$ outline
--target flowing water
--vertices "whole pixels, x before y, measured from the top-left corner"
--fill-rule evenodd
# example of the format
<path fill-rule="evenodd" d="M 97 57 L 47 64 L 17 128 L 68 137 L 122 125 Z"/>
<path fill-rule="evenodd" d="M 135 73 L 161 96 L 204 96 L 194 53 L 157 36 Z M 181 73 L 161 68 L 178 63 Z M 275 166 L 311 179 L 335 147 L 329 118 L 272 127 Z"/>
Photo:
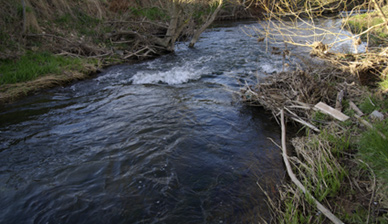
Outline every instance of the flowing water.
<path fill-rule="evenodd" d="M 263 110 L 243 106 L 232 92 L 238 91 L 241 86 L 267 74 L 282 70 L 283 56 L 267 54 L 265 43 L 257 43 L 256 39 L 243 34 L 242 27 L 256 26 L 255 22 L 216 27 L 204 33 L 194 49 L 189 49 L 183 44 L 178 45 L 176 53 L 143 63 L 110 67 L 93 79 L 76 83 L 70 86 L 50 90 L 0 109 L 0 223 L 248 223 L 257 222 L 259 217 L 269 218 L 264 195 L 256 183 L 264 187 L 269 193 L 276 191 L 276 183 L 285 176 L 280 151 L 268 138 L 279 140 L 279 126 Z"/>

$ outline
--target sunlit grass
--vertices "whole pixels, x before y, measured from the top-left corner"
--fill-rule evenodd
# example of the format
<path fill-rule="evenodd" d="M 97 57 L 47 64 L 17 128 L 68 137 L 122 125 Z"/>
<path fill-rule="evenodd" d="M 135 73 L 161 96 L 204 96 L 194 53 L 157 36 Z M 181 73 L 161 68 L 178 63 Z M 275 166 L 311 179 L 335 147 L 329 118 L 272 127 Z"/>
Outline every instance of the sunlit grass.
<path fill-rule="evenodd" d="M 28 81 L 35 79 L 44 75 L 51 74 L 58 74 L 65 70 L 71 69 L 75 69 L 82 70 L 82 60 L 78 58 L 73 58 L 60 56 L 56 56 L 50 53 L 44 52 L 39 53 L 33 52 L 29 52 L 23 56 L 19 59 L 15 60 L 4 60 L 0 61 L 0 84 L 9 84 Z"/>
<path fill-rule="evenodd" d="M 379 86 L 382 91 L 388 91 L 388 77 L 385 77 L 380 83 L 379 81 Z"/>
<path fill-rule="evenodd" d="M 366 30 L 371 27 L 376 26 L 378 26 L 370 32 L 370 42 L 373 44 L 383 44 L 381 43 L 387 44 L 387 40 L 386 39 L 388 36 L 386 26 L 382 25 L 385 21 L 379 16 L 377 12 L 370 12 L 372 13 L 368 13 L 352 16 L 347 23 L 353 33 L 360 33 Z M 388 6 L 387 6 L 383 8 L 383 12 L 388 13 Z M 366 34 L 362 36 L 362 37 L 365 42 L 367 35 L 366 37 Z"/>
<path fill-rule="evenodd" d="M 376 130 L 368 130 L 363 133 L 360 139 L 359 144 L 359 154 L 362 159 L 370 165 L 375 172 L 377 176 L 383 179 L 388 183 L 388 172 L 386 172 L 388 168 L 388 141 L 381 136 Z M 375 125 L 376 129 L 378 130 L 386 136 L 388 136 L 388 118 L 386 120 Z"/>

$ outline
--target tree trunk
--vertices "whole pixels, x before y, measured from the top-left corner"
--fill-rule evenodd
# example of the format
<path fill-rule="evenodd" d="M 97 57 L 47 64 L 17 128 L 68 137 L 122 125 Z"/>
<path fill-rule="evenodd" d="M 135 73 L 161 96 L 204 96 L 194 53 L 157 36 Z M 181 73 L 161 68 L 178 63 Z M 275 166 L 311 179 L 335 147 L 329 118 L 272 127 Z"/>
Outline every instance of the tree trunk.
<path fill-rule="evenodd" d="M 215 19 L 218 13 L 221 9 L 222 8 L 223 0 L 219 0 L 219 4 L 218 6 L 209 19 L 196 31 L 189 45 L 190 48 L 194 47 L 195 44 L 198 40 L 202 32 L 204 32 L 207 27 L 210 26 Z"/>
<path fill-rule="evenodd" d="M 22 0 L 23 16 L 23 26 L 22 33 L 25 34 L 26 32 L 26 7 L 25 0 Z"/>
<path fill-rule="evenodd" d="M 168 51 L 174 51 L 175 46 L 174 36 L 178 35 L 177 34 L 179 23 L 179 19 L 181 11 L 179 4 L 179 3 L 174 1 L 172 4 L 172 14 L 167 32 L 165 37 L 163 41 L 164 43 L 164 48 L 165 46 Z"/>

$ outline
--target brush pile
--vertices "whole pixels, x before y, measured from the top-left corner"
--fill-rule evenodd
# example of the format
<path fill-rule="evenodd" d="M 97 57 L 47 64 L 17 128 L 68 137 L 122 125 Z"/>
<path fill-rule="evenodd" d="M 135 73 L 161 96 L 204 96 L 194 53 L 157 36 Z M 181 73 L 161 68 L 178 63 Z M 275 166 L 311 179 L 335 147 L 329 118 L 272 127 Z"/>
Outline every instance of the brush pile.
<path fill-rule="evenodd" d="M 244 102 L 254 106 L 261 106 L 270 111 L 275 115 L 278 115 L 281 109 L 284 108 L 287 116 L 296 119 L 311 120 L 311 111 L 315 104 L 319 102 L 323 102 L 331 106 L 335 107 L 337 99 L 337 94 L 341 91 L 345 93 L 346 97 L 351 100 L 360 96 L 361 94 L 357 79 L 352 75 L 327 64 L 323 65 L 316 65 L 312 64 L 304 70 L 299 70 L 291 72 L 282 72 L 269 76 L 254 86 L 250 86 L 246 85 L 241 91 L 241 96 Z"/>
<path fill-rule="evenodd" d="M 380 203 L 385 197 L 382 190 L 378 189 L 374 172 L 364 161 L 357 159 L 356 150 L 349 142 L 359 138 L 360 131 L 354 131 L 361 127 L 353 116 L 350 122 L 339 122 L 328 117 L 324 118 L 318 116 L 314 106 L 321 102 L 325 103 L 339 111 L 344 111 L 349 115 L 356 112 L 350 112 L 352 102 L 358 102 L 370 93 L 361 84 L 360 76 L 355 75 L 355 70 L 344 69 L 336 64 L 325 62 L 317 62 L 310 60 L 303 70 L 299 70 L 274 74 L 263 79 L 253 86 L 246 85 L 240 92 L 242 101 L 253 106 L 260 106 L 271 112 L 277 120 L 283 112 L 287 118 L 314 130 L 317 134 L 307 131 L 307 136 L 293 138 L 290 142 L 292 146 L 292 152 L 282 156 L 289 161 L 297 179 L 302 183 L 307 193 L 302 193 L 301 189 L 295 184 L 286 183 L 279 186 L 279 194 L 276 199 L 268 196 L 268 200 L 273 212 L 274 223 L 328 223 L 331 216 L 323 215 L 316 202 L 320 203 L 338 217 L 344 219 L 346 223 L 351 223 L 346 216 L 350 217 L 357 209 L 362 208 L 366 215 L 362 219 L 367 223 L 378 219 L 382 219 L 377 211 L 381 210 Z M 361 65 L 356 68 L 359 73 L 370 65 Z M 368 167 L 361 172 L 359 167 Z M 356 61 L 347 59 L 349 63 Z M 386 66 L 381 61 L 381 66 Z M 342 99 L 350 104 L 344 103 Z"/>

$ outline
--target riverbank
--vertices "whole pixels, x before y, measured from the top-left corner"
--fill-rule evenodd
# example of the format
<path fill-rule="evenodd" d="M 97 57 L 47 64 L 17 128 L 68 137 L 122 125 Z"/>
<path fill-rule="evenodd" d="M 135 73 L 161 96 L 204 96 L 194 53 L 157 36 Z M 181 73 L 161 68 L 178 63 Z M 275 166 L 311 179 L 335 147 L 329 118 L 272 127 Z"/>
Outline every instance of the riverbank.
<path fill-rule="evenodd" d="M 273 223 L 324 223 L 329 222 L 329 217 L 316 205 L 320 203 L 344 223 L 388 223 L 388 177 L 386 173 L 388 166 L 388 127 L 388 96 L 385 84 L 388 58 L 382 45 L 373 51 L 354 54 L 340 54 L 330 53 L 314 48 L 313 56 L 319 56 L 322 61 L 310 60 L 304 60 L 304 64 L 296 71 L 283 72 L 272 75 L 253 86 L 246 86 L 241 92 L 242 100 L 250 105 L 263 107 L 271 112 L 278 121 L 283 110 L 288 124 L 300 128 L 299 137 L 286 140 L 293 146 L 288 149 L 288 155 L 283 158 L 291 164 L 292 169 L 304 189 L 300 188 L 292 178 L 285 180 L 284 184 L 280 185 L 277 196 L 267 198 L 273 210 Z"/>
<path fill-rule="evenodd" d="M 297 177 L 311 195 L 346 223 L 382 223 L 387 221 L 388 195 L 387 187 L 388 179 L 385 173 L 388 158 L 386 138 L 388 131 L 386 127 L 387 122 L 388 100 L 386 94 L 362 86 L 355 76 L 348 72 L 343 71 L 329 64 L 310 64 L 303 70 L 275 74 L 253 87 L 246 87 L 242 93 L 243 100 L 251 105 L 261 106 L 270 111 L 276 116 L 280 116 L 280 110 L 284 109 L 287 119 L 287 124 L 299 127 L 302 136 L 287 140 L 292 144 L 288 158 Z M 277 223 L 323 223 L 327 219 L 316 207 L 315 202 L 304 195 L 296 186 L 286 181 L 279 189 L 278 201 L 269 199 L 274 211 L 273 216 Z M 316 104 L 323 102 L 350 118 L 345 121 L 341 121 L 317 109 Z M 372 117 L 375 110 L 381 112 L 383 118 Z M 338 97 L 341 93 L 345 93 L 339 106 Z"/>
<path fill-rule="evenodd" d="M 384 20 L 380 13 L 387 15 L 388 11 L 388 6 L 380 8 L 382 10 L 380 11 L 376 8 L 374 12 L 361 14 L 350 17 L 345 23 L 353 33 L 360 34 L 362 41 L 367 42 L 371 48 L 388 46 L 387 38 L 388 36 L 387 32 L 387 28 L 384 23 Z M 370 29 L 370 32 L 366 31 Z"/>
<path fill-rule="evenodd" d="M 4 28 L 0 32 L 0 104 L 8 103 L 44 89 L 88 78 L 103 68 L 113 65 L 127 63 L 132 63 L 150 59 L 173 52 L 175 41 L 188 40 L 203 23 L 207 22 L 208 16 L 217 11 L 215 5 L 206 3 L 187 5 L 172 5 L 179 8 L 180 18 L 178 22 L 173 19 L 177 16 L 169 1 L 160 1 L 156 4 L 151 1 L 132 2 L 118 1 L 105 2 L 97 1 L 82 2 L 76 1 L 55 1 L 51 4 L 33 0 L 18 2 L 2 2 L 4 6 L 0 11 L 0 26 Z M 230 20 L 251 18 L 254 13 L 247 10 L 244 6 L 236 4 L 230 1 L 225 1 L 222 8 L 218 14 L 217 20 Z"/>

